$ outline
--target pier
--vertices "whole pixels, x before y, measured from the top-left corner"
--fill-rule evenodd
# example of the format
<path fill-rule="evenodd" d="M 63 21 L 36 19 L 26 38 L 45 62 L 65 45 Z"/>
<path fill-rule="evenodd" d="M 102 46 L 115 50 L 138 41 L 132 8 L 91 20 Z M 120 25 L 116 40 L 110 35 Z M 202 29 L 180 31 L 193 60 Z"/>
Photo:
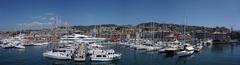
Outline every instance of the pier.
<path fill-rule="evenodd" d="M 87 61 L 86 60 L 86 53 L 87 49 L 86 48 L 86 44 L 82 43 L 80 44 L 79 44 L 78 48 L 77 48 L 73 57 L 74 57 L 74 61 L 83 62 Z"/>

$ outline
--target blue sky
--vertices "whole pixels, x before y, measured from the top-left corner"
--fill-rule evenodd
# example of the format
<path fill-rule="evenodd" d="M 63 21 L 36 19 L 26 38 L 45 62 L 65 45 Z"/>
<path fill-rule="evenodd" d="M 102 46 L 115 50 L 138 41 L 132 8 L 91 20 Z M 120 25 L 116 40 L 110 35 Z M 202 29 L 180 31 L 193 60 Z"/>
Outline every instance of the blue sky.
<path fill-rule="evenodd" d="M 22 23 L 28 23 L 34 20 L 50 15 L 55 15 L 60 16 L 62 20 L 67 21 L 71 25 L 81 25 L 104 24 L 108 23 L 119 24 L 137 24 L 142 22 L 146 22 L 155 21 L 162 23 L 168 23 L 183 24 L 184 22 L 185 16 L 187 16 L 186 20 L 188 25 L 206 26 L 210 27 L 221 26 L 225 26 L 227 27 L 234 26 L 234 29 L 240 30 L 240 0 L 0 0 L 0 25 L 0 29 L 4 29 L 15 26 Z"/>

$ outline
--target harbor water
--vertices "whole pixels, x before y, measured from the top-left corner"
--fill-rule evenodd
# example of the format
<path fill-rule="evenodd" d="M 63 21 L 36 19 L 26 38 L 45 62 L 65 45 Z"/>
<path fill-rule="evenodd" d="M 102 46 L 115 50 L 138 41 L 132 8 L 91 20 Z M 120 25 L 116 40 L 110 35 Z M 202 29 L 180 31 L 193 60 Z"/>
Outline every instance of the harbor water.
<path fill-rule="evenodd" d="M 71 60 L 57 60 L 46 58 L 42 56 L 42 53 L 49 49 L 50 49 L 52 44 L 40 46 L 29 46 L 24 49 L 0 49 L 0 57 L 1 57 L 0 61 L 0 65 L 240 65 L 240 43 L 234 43 L 230 44 L 216 44 L 208 46 L 205 46 L 201 52 L 195 53 L 193 55 L 184 57 L 178 57 L 173 55 L 169 55 L 164 53 L 151 52 L 147 52 L 143 50 L 136 50 L 126 47 L 117 44 L 113 44 L 105 45 L 106 47 L 114 49 L 118 53 L 122 53 L 122 56 L 120 60 L 111 62 L 75 62 Z"/>

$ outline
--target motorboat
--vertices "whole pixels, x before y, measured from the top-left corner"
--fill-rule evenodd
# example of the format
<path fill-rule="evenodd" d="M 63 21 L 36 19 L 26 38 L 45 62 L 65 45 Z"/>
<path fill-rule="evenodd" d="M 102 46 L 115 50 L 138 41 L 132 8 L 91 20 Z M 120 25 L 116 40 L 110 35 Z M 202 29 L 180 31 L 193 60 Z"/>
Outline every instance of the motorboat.
<path fill-rule="evenodd" d="M 74 52 L 69 49 L 65 49 L 63 48 L 61 49 L 56 49 L 49 51 L 43 53 L 43 56 L 49 58 L 57 59 L 62 60 L 67 60 L 71 59 L 71 57 L 73 53 Z"/>
<path fill-rule="evenodd" d="M 113 50 L 106 50 L 108 51 L 98 52 L 100 53 L 95 53 L 90 56 L 91 60 L 92 61 L 105 62 L 117 60 L 121 58 L 121 54 L 115 53 L 115 51 Z"/>

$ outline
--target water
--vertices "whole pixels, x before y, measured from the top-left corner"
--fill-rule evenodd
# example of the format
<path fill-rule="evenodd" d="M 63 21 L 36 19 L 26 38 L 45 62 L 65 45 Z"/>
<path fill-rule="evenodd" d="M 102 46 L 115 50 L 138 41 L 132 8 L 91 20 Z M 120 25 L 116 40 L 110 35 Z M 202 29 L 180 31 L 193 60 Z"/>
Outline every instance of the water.
<path fill-rule="evenodd" d="M 196 53 L 191 56 L 185 57 L 181 57 L 171 56 L 164 54 L 153 52 L 139 51 L 128 48 L 123 46 L 117 45 L 107 45 L 107 47 L 115 49 L 117 52 L 122 53 L 122 57 L 119 61 L 109 62 L 84 62 L 86 63 L 80 62 L 75 62 L 71 60 L 57 60 L 45 58 L 41 54 L 48 49 L 49 49 L 49 45 L 37 46 L 30 46 L 25 48 L 27 49 L 0 49 L 0 64 L 3 65 L 240 65 L 240 43 L 234 43 L 232 44 L 221 44 L 213 45 L 209 47 L 204 47 L 202 51 L 203 52 Z"/>

